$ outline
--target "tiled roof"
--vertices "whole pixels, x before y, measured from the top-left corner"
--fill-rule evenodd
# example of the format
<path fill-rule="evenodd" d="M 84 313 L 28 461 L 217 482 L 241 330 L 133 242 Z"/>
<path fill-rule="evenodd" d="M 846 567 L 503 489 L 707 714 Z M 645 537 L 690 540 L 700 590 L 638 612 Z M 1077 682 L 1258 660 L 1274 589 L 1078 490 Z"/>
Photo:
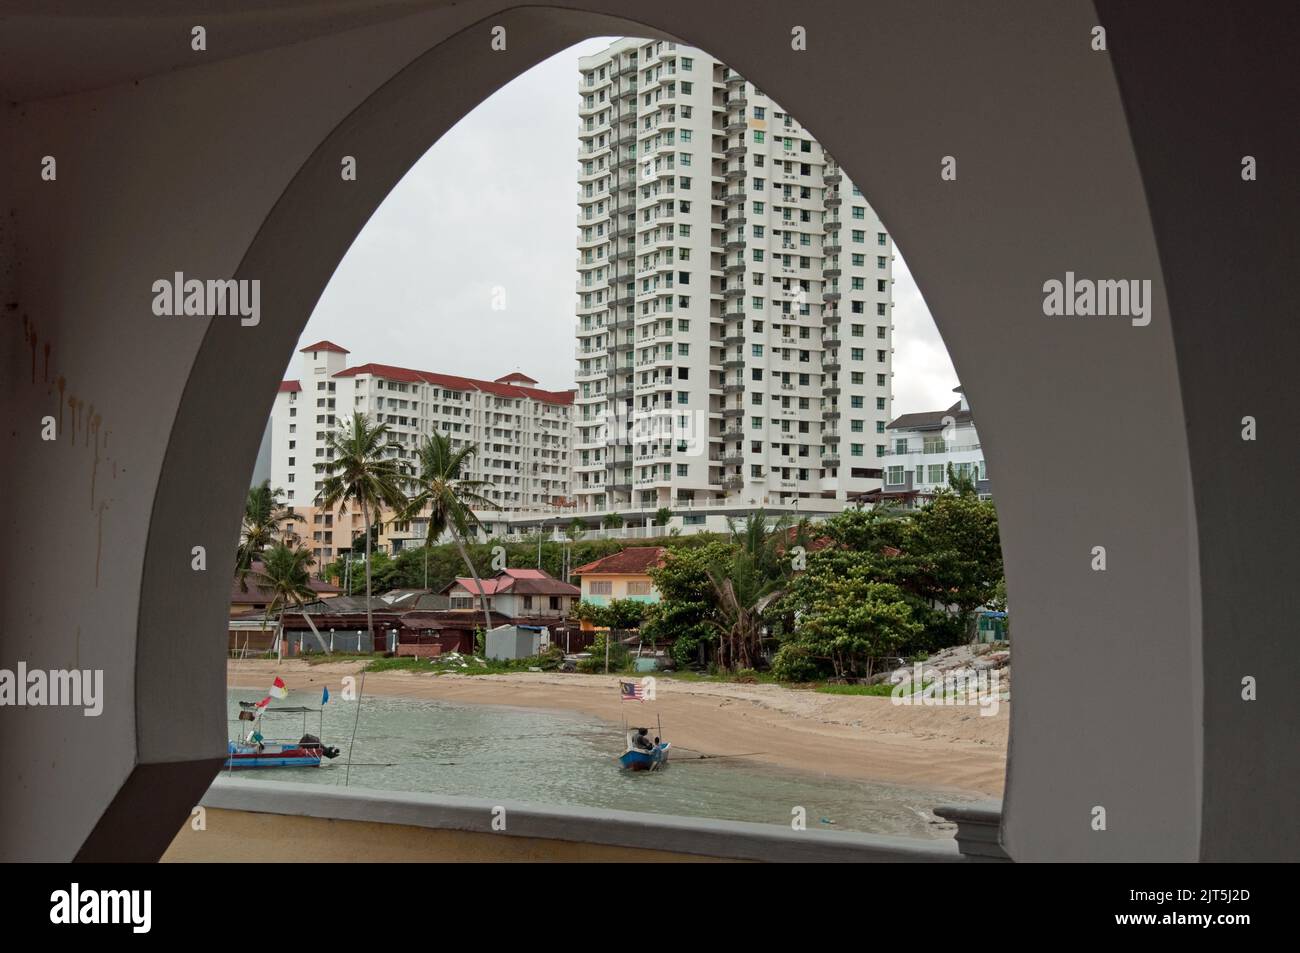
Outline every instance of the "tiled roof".
<path fill-rule="evenodd" d="M 275 594 L 270 590 L 257 585 L 257 574 L 263 571 L 264 563 L 255 560 L 246 579 L 247 591 L 242 590 L 238 578 L 233 579 L 230 602 L 239 605 L 247 604 L 251 605 L 268 604 Z M 313 577 L 309 581 L 310 588 L 319 595 L 330 595 L 342 592 L 341 588 L 319 580 Z"/>
<path fill-rule="evenodd" d="M 901 416 L 890 422 L 887 426 L 888 430 L 911 429 L 942 429 L 944 425 L 944 417 L 951 417 L 954 423 L 964 423 L 972 420 L 973 416 L 971 410 L 962 410 L 960 400 L 946 410 L 906 414 Z"/>
<path fill-rule="evenodd" d="M 375 363 L 346 368 L 332 376 L 337 377 L 353 377 L 364 374 L 405 383 L 424 383 L 452 390 L 463 391 L 479 391 L 513 399 L 527 398 L 551 404 L 566 405 L 572 404 L 576 391 L 554 392 L 515 384 L 481 380 Z"/>
<path fill-rule="evenodd" d="M 565 595 L 576 596 L 580 595 L 580 588 L 561 581 L 540 570 L 507 569 L 493 577 L 481 579 L 483 594 L 490 596 L 500 594 L 553 595 Z M 458 577 L 441 591 L 448 593 L 458 586 L 472 594 L 478 594 L 473 577 Z"/>
<path fill-rule="evenodd" d="M 300 353 L 304 352 L 329 351 L 346 354 L 351 353 L 347 349 L 327 340 L 323 340 L 312 345 L 300 349 Z"/>
<path fill-rule="evenodd" d="M 660 565 L 665 551 L 664 547 L 631 547 L 579 567 L 573 571 L 573 575 L 624 574 L 644 574 L 650 569 Z"/>
<path fill-rule="evenodd" d="M 296 392 L 301 391 L 300 381 L 292 380 L 281 381 L 278 388 L 278 392 Z"/>

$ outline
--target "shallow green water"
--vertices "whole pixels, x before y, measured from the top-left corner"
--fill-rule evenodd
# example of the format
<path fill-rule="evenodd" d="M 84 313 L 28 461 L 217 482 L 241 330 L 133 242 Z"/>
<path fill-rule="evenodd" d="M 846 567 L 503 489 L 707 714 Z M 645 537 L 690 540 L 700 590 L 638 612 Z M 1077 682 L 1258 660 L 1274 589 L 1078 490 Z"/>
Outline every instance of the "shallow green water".
<path fill-rule="evenodd" d="M 307 731 L 342 750 L 339 758 L 318 768 L 255 769 L 238 772 L 240 777 L 269 783 L 288 781 L 477 797 L 495 800 L 603 808 L 790 825 L 793 808 L 804 807 L 808 829 L 845 830 L 919 837 L 951 837 L 951 827 L 940 825 L 929 809 L 940 803 L 964 803 L 976 798 L 962 792 L 915 789 L 793 771 L 748 760 L 689 761 L 697 753 L 674 748 L 675 761 L 664 771 L 632 773 L 620 770 L 616 759 L 623 749 L 621 727 L 567 712 L 373 696 L 362 698 L 351 769 L 346 764 L 356 704 L 335 699 L 325 706 L 322 731 L 318 732 L 318 714 L 307 715 Z M 266 715 L 263 732 L 268 740 L 297 740 L 303 732 L 303 715 Z M 319 707 L 319 693 L 293 693 L 273 705 Z M 231 690 L 228 716 L 235 725 L 239 700 L 256 700 L 256 690 Z M 664 726 L 664 738 L 672 740 L 671 724 Z"/>

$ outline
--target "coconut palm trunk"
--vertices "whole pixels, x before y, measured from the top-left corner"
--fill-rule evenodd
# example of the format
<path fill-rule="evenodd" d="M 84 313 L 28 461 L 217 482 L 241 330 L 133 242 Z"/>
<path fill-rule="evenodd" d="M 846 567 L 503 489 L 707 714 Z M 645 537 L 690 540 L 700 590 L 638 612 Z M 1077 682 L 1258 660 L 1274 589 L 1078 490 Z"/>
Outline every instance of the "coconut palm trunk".
<path fill-rule="evenodd" d="M 373 651 L 374 639 L 373 615 L 372 610 L 371 547 L 370 516 L 369 507 L 363 503 L 362 506 L 363 520 L 365 528 L 365 571 L 367 628 L 371 651 Z"/>
<path fill-rule="evenodd" d="M 492 628 L 487 599 L 482 583 L 464 545 L 459 533 L 452 533 L 459 552 L 473 579 L 478 592 L 481 606 L 484 616 L 485 624 L 484 635 L 486 641 L 486 634 Z"/>

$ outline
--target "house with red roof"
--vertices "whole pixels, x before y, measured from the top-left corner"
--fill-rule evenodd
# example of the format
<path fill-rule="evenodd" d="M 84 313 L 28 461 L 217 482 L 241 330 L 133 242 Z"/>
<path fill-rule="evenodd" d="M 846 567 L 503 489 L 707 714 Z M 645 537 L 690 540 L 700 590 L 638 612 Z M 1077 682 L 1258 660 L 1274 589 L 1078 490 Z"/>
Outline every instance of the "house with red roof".
<path fill-rule="evenodd" d="M 606 605 L 616 599 L 630 599 L 641 602 L 654 603 L 659 601 L 660 596 L 649 574 L 649 570 L 662 566 L 665 552 L 665 547 L 630 547 L 579 567 L 572 571 L 580 580 L 581 598 L 585 601 L 598 605 Z"/>
<path fill-rule="evenodd" d="M 479 596 L 480 589 L 487 598 L 489 612 L 513 619 L 558 619 L 567 617 L 580 595 L 579 588 L 559 580 L 540 569 L 515 569 L 507 568 L 490 577 L 481 577 L 477 586 L 472 576 L 458 577 L 440 591 L 449 598 L 451 610 L 482 611 Z"/>

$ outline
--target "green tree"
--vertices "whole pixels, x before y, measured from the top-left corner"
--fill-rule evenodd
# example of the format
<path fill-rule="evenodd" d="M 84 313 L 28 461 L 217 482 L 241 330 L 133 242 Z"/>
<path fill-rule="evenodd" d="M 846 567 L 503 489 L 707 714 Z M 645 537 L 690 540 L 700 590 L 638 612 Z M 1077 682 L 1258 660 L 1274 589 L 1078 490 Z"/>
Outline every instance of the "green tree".
<path fill-rule="evenodd" d="M 617 513 L 611 512 L 604 517 L 601 524 L 603 528 L 610 529 L 622 528 L 625 523 L 623 516 Z"/>
<path fill-rule="evenodd" d="M 916 566 L 909 584 L 912 591 L 946 611 L 955 608 L 958 628 L 964 638 L 973 637 L 976 609 L 997 599 L 1003 576 L 1003 565 L 996 511 L 992 501 L 980 500 L 976 494 L 943 488 L 914 515 L 903 548 Z"/>
<path fill-rule="evenodd" d="M 673 510 L 669 507 L 660 507 L 656 512 L 654 519 L 654 525 L 663 527 L 668 525 L 673 516 Z"/>
<path fill-rule="evenodd" d="M 319 466 L 327 474 L 317 498 L 318 505 L 345 514 L 350 504 L 359 507 L 364 520 L 367 630 L 373 642 L 371 555 L 372 549 L 371 525 L 381 516 L 384 506 L 403 514 L 408 504 L 402 488 L 406 478 L 401 463 L 384 455 L 391 448 L 399 447 L 389 439 L 388 425 L 381 423 L 372 425 L 364 413 L 356 411 L 351 420 L 326 434 L 327 462 Z"/>
<path fill-rule="evenodd" d="M 246 580 L 253 563 L 261 557 L 263 552 L 277 540 L 277 534 L 283 533 L 282 542 L 287 542 L 292 534 L 282 529 L 286 521 L 306 522 L 301 514 L 293 512 L 281 499 L 283 489 L 272 489 L 269 479 L 249 489 L 246 499 L 237 554 L 236 573 L 242 590 L 247 591 Z"/>
<path fill-rule="evenodd" d="M 262 632 L 266 630 L 266 621 L 273 612 L 281 611 L 291 605 L 301 606 L 307 601 L 316 599 L 316 595 L 310 584 L 310 567 L 314 560 L 310 550 L 287 546 L 283 543 L 275 543 L 262 554 L 262 569 L 251 571 L 257 585 L 270 591 L 272 597 L 264 614 Z"/>
<path fill-rule="evenodd" d="M 871 562 L 863 561 L 847 569 L 830 559 L 811 560 L 810 568 L 793 582 L 785 601 L 799 619 L 796 635 L 781 646 L 774 668 L 788 676 L 796 670 L 800 662 L 812 659 L 828 663 L 836 676 L 867 675 L 872 673 L 874 659 L 900 653 L 904 646 L 919 635 L 924 627 L 916 618 L 905 592 L 896 585 L 875 581 Z"/>
<path fill-rule="evenodd" d="M 468 462 L 476 454 L 477 446 L 471 443 L 454 450 L 449 436 L 435 431 L 421 445 L 418 457 L 418 475 L 415 481 L 416 491 L 411 500 L 407 512 L 412 518 L 427 509 L 429 513 L 429 534 L 426 539 L 425 588 L 428 580 L 428 544 L 448 531 L 477 588 L 487 632 L 492 627 L 487 598 L 478 573 L 465 548 L 465 539 L 471 527 L 482 528 L 473 508 L 488 509 L 494 504 L 481 493 L 486 481 L 467 479 Z"/>
<path fill-rule="evenodd" d="M 671 643 L 671 652 L 678 665 L 686 665 L 694 661 L 702 645 L 711 644 L 717 631 L 713 625 L 716 609 L 715 595 L 710 571 L 727 563 L 731 557 L 732 546 L 713 537 L 702 545 L 671 549 L 661 566 L 648 571 L 660 596 L 660 602 L 650 607 L 641 631 L 647 638 Z"/>

